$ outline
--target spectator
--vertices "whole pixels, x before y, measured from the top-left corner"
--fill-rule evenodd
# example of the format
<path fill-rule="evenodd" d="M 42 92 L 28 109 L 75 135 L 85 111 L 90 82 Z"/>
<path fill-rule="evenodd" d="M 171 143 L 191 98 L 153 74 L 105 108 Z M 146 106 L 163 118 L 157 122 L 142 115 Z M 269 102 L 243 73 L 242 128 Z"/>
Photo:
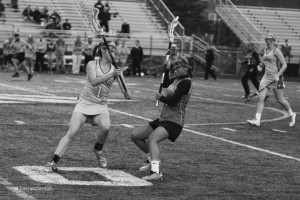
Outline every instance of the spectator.
<path fill-rule="evenodd" d="M 285 44 L 283 45 L 281 45 L 281 50 L 283 54 L 284 58 L 286 58 L 288 62 L 289 65 L 290 61 L 291 56 L 292 58 L 291 52 L 292 48 L 288 43 L 288 39 L 285 39 Z"/>
<path fill-rule="evenodd" d="M 41 21 L 42 19 L 44 23 L 47 23 L 48 22 L 49 14 L 48 15 L 49 11 L 47 7 L 48 6 L 43 6 L 45 7 L 41 10 Z"/>
<path fill-rule="evenodd" d="M 46 41 L 43 37 L 44 36 L 40 35 L 38 40 L 36 42 L 36 57 L 35 70 L 33 71 L 39 72 L 46 71 L 44 64 L 44 58 L 47 46 L 47 42 Z"/>
<path fill-rule="evenodd" d="M 55 30 L 56 28 L 56 27 L 52 18 L 50 18 L 48 23 L 45 25 L 45 29 Z"/>
<path fill-rule="evenodd" d="M 65 19 L 65 22 L 63 24 L 63 30 L 71 30 L 72 27 L 68 20 L 69 19 Z"/>
<path fill-rule="evenodd" d="M 117 49 L 118 54 L 119 58 L 118 63 L 120 68 L 121 67 L 124 71 L 124 69 L 127 59 L 129 51 L 127 46 L 126 45 L 126 41 L 124 38 L 121 43 L 122 44 L 118 46 Z"/>
<path fill-rule="evenodd" d="M 93 44 L 93 39 L 90 35 L 88 38 L 88 41 L 85 43 L 84 48 L 84 52 L 85 60 L 84 65 L 85 63 L 84 68 L 84 70 L 82 71 L 86 72 L 86 68 L 89 61 L 93 60 L 93 50 L 95 46 L 94 42 Z"/>
<path fill-rule="evenodd" d="M 32 14 L 32 10 L 30 5 L 26 5 L 28 6 L 24 9 L 22 14 L 23 14 L 25 22 L 26 21 L 31 21 Z"/>
<path fill-rule="evenodd" d="M 8 71 L 11 65 L 12 67 L 13 65 L 12 58 L 13 54 L 13 50 L 11 46 L 13 39 L 13 37 L 9 37 L 9 39 L 5 41 L 4 40 L 3 46 L 4 62 L 5 67 Z"/>
<path fill-rule="evenodd" d="M 75 74 L 79 74 L 80 68 L 82 57 L 83 44 L 81 40 L 81 36 L 80 38 L 79 34 L 76 38 L 75 43 L 74 41 L 73 52 L 73 58 L 72 73 Z"/>
<path fill-rule="evenodd" d="M 29 35 L 27 40 L 26 42 L 31 46 L 26 46 L 25 51 L 25 61 L 26 63 L 29 68 L 30 74 L 33 74 L 34 64 L 34 59 L 36 48 L 34 40 L 32 36 L 33 35 Z"/>
<path fill-rule="evenodd" d="M 212 67 L 214 60 L 214 52 L 211 47 L 210 44 L 207 48 L 206 55 L 205 61 L 206 59 L 205 77 L 204 75 L 205 80 L 208 80 L 208 74 L 210 74 L 216 81 L 217 77 L 217 76 L 212 68 Z"/>
<path fill-rule="evenodd" d="M 121 32 L 120 30 L 121 36 L 122 37 L 126 37 L 130 38 L 130 26 L 127 21 L 128 20 L 124 20 L 124 21 L 121 26 Z"/>
<path fill-rule="evenodd" d="M 56 49 L 55 53 L 56 59 L 56 71 L 57 73 L 62 72 L 60 73 L 65 73 L 64 59 L 65 47 L 66 47 L 65 42 L 62 37 L 61 35 L 57 40 L 56 43 Z"/>
<path fill-rule="evenodd" d="M 179 56 L 178 48 L 177 48 L 176 44 L 172 44 L 170 50 L 170 52 L 168 64 L 170 67 L 170 75 L 172 75 L 173 77 L 174 73 L 174 64 L 177 59 Z"/>
<path fill-rule="evenodd" d="M 39 24 L 41 23 L 41 10 L 40 12 L 39 7 L 35 7 L 34 12 L 33 10 L 32 15 L 33 21 Z"/>
<path fill-rule="evenodd" d="M 0 18 L 3 18 L 3 22 L 5 22 L 5 6 L 3 2 L 2 4 L 2 0 L 0 0 Z"/>
<path fill-rule="evenodd" d="M 56 25 L 56 24 L 61 22 L 61 18 L 59 14 L 54 10 L 50 16 L 49 15 L 49 19 L 52 19 L 55 25 Z"/>
<path fill-rule="evenodd" d="M 109 32 L 109 26 L 108 22 L 109 22 L 111 18 L 110 9 L 109 3 L 106 2 L 106 3 L 103 9 L 103 12 L 100 23 L 101 27 L 103 27 L 104 31 Z"/>
<path fill-rule="evenodd" d="M 131 54 L 132 64 L 132 68 L 133 76 L 137 76 L 135 75 L 141 76 L 141 63 L 143 59 L 143 50 L 138 39 L 137 41 L 136 39 L 135 44 L 135 48 L 134 46 L 131 50 L 130 56 Z"/>
<path fill-rule="evenodd" d="M 11 7 L 14 8 L 14 12 L 19 12 L 18 7 L 18 0 L 11 0 Z"/>
<path fill-rule="evenodd" d="M 48 73 L 52 73 L 53 63 L 53 62 L 55 58 L 56 44 L 55 45 L 54 40 L 55 39 L 51 38 L 49 43 L 47 44 L 47 48 L 46 53 L 47 51 L 48 68 Z"/>
<path fill-rule="evenodd" d="M 101 14 L 103 14 L 104 6 L 105 5 L 103 5 L 101 0 L 98 0 L 98 2 L 94 4 L 94 7 L 98 9 L 99 11 L 98 19 L 101 21 Z"/>

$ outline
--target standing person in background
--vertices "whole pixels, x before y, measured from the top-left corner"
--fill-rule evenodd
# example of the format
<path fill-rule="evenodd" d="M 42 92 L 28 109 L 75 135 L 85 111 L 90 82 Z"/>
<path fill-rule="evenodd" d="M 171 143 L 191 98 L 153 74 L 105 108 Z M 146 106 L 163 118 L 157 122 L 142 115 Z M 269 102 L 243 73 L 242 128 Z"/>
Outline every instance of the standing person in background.
<path fill-rule="evenodd" d="M 178 49 L 176 44 L 172 44 L 171 46 L 169 58 L 168 64 L 170 67 L 170 75 L 173 76 L 174 74 L 174 64 L 175 62 L 179 56 L 179 54 Z"/>
<path fill-rule="evenodd" d="M 68 148 L 78 132 L 84 123 L 90 123 L 96 126 L 98 126 L 99 130 L 93 150 L 96 156 L 98 163 L 101 168 L 107 168 L 107 161 L 103 154 L 103 147 L 109 134 L 110 128 L 110 118 L 107 103 L 110 90 L 113 83 L 116 78 L 121 75 L 121 69 L 116 69 L 112 64 L 112 60 L 109 53 L 110 50 L 112 56 L 114 57 L 117 51 L 116 46 L 113 42 L 107 41 L 109 47 L 109 51 L 105 44 L 101 43 L 95 47 L 93 54 L 94 59 L 96 54 L 100 54 L 100 60 L 94 60 L 88 63 L 87 69 L 86 82 L 75 107 L 69 124 L 69 128 L 67 133 L 60 141 L 49 163 L 45 167 L 45 171 L 50 172 L 57 171 L 57 164 L 62 156 Z"/>
<path fill-rule="evenodd" d="M 143 50 L 140 44 L 139 40 L 136 40 L 135 42 L 135 46 L 132 48 L 130 53 L 132 61 L 132 68 L 133 76 L 137 76 L 135 75 L 141 76 L 141 63 L 143 60 Z"/>
<path fill-rule="evenodd" d="M 214 79 L 215 80 L 217 79 L 217 75 L 215 73 L 212 69 L 212 66 L 215 58 L 214 57 L 214 52 L 211 47 L 212 46 L 208 45 L 206 53 L 206 58 L 205 56 L 206 63 L 205 74 L 204 79 L 207 80 L 208 80 L 208 74 L 210 74 Z"/>
<path fill-rule="evenodd" d="M 25 61 L 25 48 L 32 48 L 31 45 L 24 41 L 25 40 L 20 39 L 20 37 L 19 33 L 15 33 L 14 35 L 14 39 L 11 44 L 11 48 L 12 48 L 14 53 L 13 58 L 12 58 L 15 70 L 15 74 L 11 76 L 14 77 L 19 77 L 18 66 L 20 66 L 26 70 L 28 76 L 28 80 L 30 80 L 32 77 L 33 76 L 32 71 L 30 71 L 24 63 Z"/>
<path fill-rule="evenodd" d="M 283 77 L 283 73 L 287 67 L 286 62 L 282 53 L 276 46 L 275 48 L 275 43 L 276 39 L 274 34 L 269 33 L 266 37 L 265 40 L 267 47 L 264 51 L 264 54 L 262 58 L 263 64 L 265 67 L 265 72 L 263 77 L 260 83 L 259 90 L 262 91 L 258 94 L 259 100 L 257 106 L 255 117 L 253 120 L 247 120 L 248 124 L 254 125 L 258 127 L 260 124 L 261 117 L 264 107 L 264 101 L 268 92 L 272 87 L 276 99 L 279 104 L 286 110 L 291 118 L 289 125 L 291 128 L 295 123 L 296 113 L 293 112 L 288 101 L 284 98 L 283 91 L 285 87 Z M 280 62 L 280 65 L 277 63 Z"/>
<path fill-rule="evenodd" d="M 102 2 L 102 0 L 98 0 L 94 5 L 94 7 L 98 9 L 100 13 L 103 12 L 104 8 L 104 6 Z M 99 15 L 98 16 L 99 18 Z"/>
<path fill-rule="evenodd" d="M 101 27 L 105 28 L 104 29 L 104 31 L 109 32 L 109 23 L 107 23 L 111 20 L 110 7 L 108 2 L 106 2 L 103 8 L 102 21 L 100 23 Z"/>
<path fill-rule="evenodd" d="M 129 52 L 128 48 L 126 44 L 126 40 L 124 38 L 121 42 L 121 43 L 117 48 L 119 61 L 118 59 L 119 68 L 120 66 L 124 71 L 124 69 L 127 59 Z"/>
<path fill-rule="evenodd" d="M 5 6 L 2 2 L 2 0 L 0 0 L 0 20 L 2 18 L 3 19 L 3 23 L 5 23 L 6 19 L 4 18 L 6 17 L 5 14 Z"/>
<path fill-rule="evenodd" d="M 26 41 L 30 46 L 31 47 L 27 46 L 26 45 L 25 52 L 25 60 L 29 69 L 30 74 L 28 76 L 28 82 L 32 77 L 34 66 L 34 60 L 36 48 L 34 40 L 32 36 L 33 35 L 29 35 L 27 41 Z"/>
<path fill-rule="evenodd" d="M 75 74 L 79 74 L 80 70 L 80 68 L 82 57 L 83 48 L 83 44 L 81 40 L 81 37 L 78 35 L 76 38 L 75 43 L 74 41 L 73 52 L 73 58 L 72 73 Z"/>
<path fill-rule="evenodd" d="M 258 69 L 257 68 L 260 62 L 258 53 L 254 50 L 254 44 L 251 42 L 248 43 L 248 48 L 246 56 L 244 56 L 245 61 L 242 63 L 247 64 L 247 69 L 243 76 L 242 76 L 241 80 L 245 93 L 246 94 L 242 97 L 245 99 L 249 99 L 250 91 L 248 83 L 249 78 L 250 79 L 256 89 L 259 90 L 259 82 L 257 78 Z"/>
<path fill-rule="evenodd" d="M 13 54 L 14 53 L 12 48 L 11 46 L 13 39 L 13 37 L 9 37 L 8 40 L 4 41 L 3 46 L 4 62 L 5 67 L 7 71 L 9 70 L 10 66 L 13 66 L 13 64 L 12 60 Z"/>
<path fill-rule="evenodd" d="M 56 44 L 55 45 L 54 40 L 55 39 L 51 38 L 49 43 L 47 45 L 47 52 L 48 68 L 48 73 L 51 73 L 52 75 L 53 62 L 55 58 Z"/>
<path fill-rule="evenodd" d="M 35 67 L 34 71 L 37 72 L 47 71 L 46 70 L 46 68 L 44 64 L 44 57 L 46 52 L 47 44 L 46 40 L 43 37 L 41 33 L 39 37 L 39 38 L 36 42 L 36 56 Z"/>
<path fill-rule="evenodd" d="M 283 54 L 284 58 L 288 60 L 288 65 L 290 62 L 290 58 L 292 57 L 291 52 L 292 48 L 288 43 L 288 39 L 285 39 L 285 44 L 283 45 L 281 45 L 281 50 Z"/>
<path fill-rule="evenodd" d="M 84 64 L 84 73 L 86 73 L 86 69 L 88 62 L 90 62 L 93 58 L 93 50 L 95 46 L 94 42 L 93 44 L 93 39 L 90 35 L 88 38 L 88 40 L 84 45 L 84 55 L 85 59 Z"/>
<path fill-rule="evenodd" d="M 150 175 L 143 177 L 144 180 L 153 180 L 162 179 L 162 174 L 160 170 L 160 150 L 159 143 L 167 139 L 168 139 L 174 143 L 183 130 L 185 114 L 185 110 L 191 95 L 192 87 L 193 67 L 189 63 L 188 59 L 184 56 L 180 56 L 174 63 L 174 71 L 175 77 L 170 79 L 169 78 L 169 73 L 170 65 L 167 65 L 163 82 L 163 87 L 167 88 L 165 94 L 159 93 L 156 94 L 155 99 L 164 103 L 160 116 L 156 119 L 136 129 L 131 135 L 132 141 L 148 156 L 146 163 L 138 171 L 150 171 Z"/>
<path fill-rule="evenodd" d="M 56 42 L 56 49 L 55 53 L 56 59 L 56 73 L 62 72 L 60 73 L 65 73 L 64 59 L 65 49 L 66 47 L 65 42 L 62 37 L 63 36 L 59 36 L 59 37 Z"/>

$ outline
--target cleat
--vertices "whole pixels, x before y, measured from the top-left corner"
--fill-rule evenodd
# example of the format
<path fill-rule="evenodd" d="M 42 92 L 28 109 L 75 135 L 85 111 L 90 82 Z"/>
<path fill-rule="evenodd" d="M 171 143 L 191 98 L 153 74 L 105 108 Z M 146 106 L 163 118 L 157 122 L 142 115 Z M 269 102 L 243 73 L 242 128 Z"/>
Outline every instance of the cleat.
<path fill-rule="evenodd" d="M 98 151 L 94 149 L 95 150 L 93 150 L 97 158 L 99 166 L 102 168 L 106 168 L 107 166 L 107 162 L 106 157 L 105 159 L 102 155 L 102 151 Z"/>
<path fill-rule="evenodd" d="M 143 177 L 142 180 L 150 181 L 153 180 L 162 180 L 162 176 L 163 177 L 162 173 L 157 173 L 152 171 L 151 170 L 150 175 Z"/>
<path fill-rule="evenodd" d="M 249 99 L 249 94 L 242 96 L 243 99 Z"/>
<path fill-rule="evenodd" d="M 294 114 L 291 116 L 291 122 L 289 123 L 289 127 L 293 127 L 295 123 L 296 115 L 296 113 L 292 113 Z"/>
<path fill-rule="evenodd" d="M 265 101 L 270 97 L 267 95 L 266 96 L 264 100 Z"/>
<path fill-rule="evenodd" d="M 18 72 L 17 72 L 13 75 L 11 76 L 13 77 L 19 77 L 20 76 Z"/>
<path fill-rule="evenodd" d="M 151 166 L 150 160 L 148 159 L 147 159 L 142 167 L 139 168 L 139 171 L 143 172 L 148 171 L 150 170 Z"/>
<path fill-rule="evenodd" d="M 256 119 L 252 119 L 254 120 L 247 120 L 248 123 L 252 125 L 256 125 L 254 126 L 258 127 L 260 126 L 260 121 Z"/>
<path fill-rule="evenodd" d="M 30 81 L 33 76 L 32 74 L 28 74 L 28 81 Z"/>
<path fill-rule="evenodd" d="M 58 170 L 56 166 L 56 162 L 55 164 L 52 160 L 51 162 L 48 162 L 45 167 L 45 171 L 48 172 L 57 172 Z"/>

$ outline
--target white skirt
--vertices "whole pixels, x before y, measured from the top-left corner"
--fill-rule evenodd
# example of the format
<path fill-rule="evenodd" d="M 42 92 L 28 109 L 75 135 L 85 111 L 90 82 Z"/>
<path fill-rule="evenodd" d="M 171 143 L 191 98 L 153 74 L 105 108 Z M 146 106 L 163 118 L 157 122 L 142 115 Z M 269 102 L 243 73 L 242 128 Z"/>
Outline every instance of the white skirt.
<path fill-rule="evenodd" d="M 107 103 L 103 105 L 89 102 L 83 99 L 80 99 L 76 105 L 74 109 L 73 113 L 77 113 L 75 112 L 81 113 L 85 115 L 94 115 L 105 114 L 109 114 Z"/>

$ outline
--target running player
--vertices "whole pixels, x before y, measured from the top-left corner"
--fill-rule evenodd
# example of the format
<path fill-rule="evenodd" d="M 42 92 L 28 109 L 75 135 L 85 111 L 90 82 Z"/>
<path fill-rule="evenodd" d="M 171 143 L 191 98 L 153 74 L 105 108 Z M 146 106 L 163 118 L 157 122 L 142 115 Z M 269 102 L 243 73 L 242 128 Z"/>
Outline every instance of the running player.
<path fill-rule="evenodd" d="M 174 63 L 174 78 L 169 79 L 169 75 L 170 63 L 167 67 L 162 87 L 167 88 L 165 94 L 157 93 L 155 97 L 158 100 L 164 103 L 159 118 L 152 121 L 133 131 L 131 138 L 134 143 L 145 153 L 150 155 L 150 160 L 149 155 L 145 165 L 140 168 L 140 171 L 147 171 L 151 169 L 150 175 L 143 177 L 144 180 L 151 180 L 162 179 L 162 174 L 159 169 L 160 161 L 159 155 L 160 157 L 159 143 L 167 139 L 173 142 L 176 140 L 181 133 L 184 125 L 185 110 L 191 94 L 192 86 L 193 67 L 189 63 L 188 59 L 184 56 L 180 56 Z"/>
<path fill-rule="evenodd" d="M 11 44 L 11 48 L 13 49 L 14 54 L 12 58 L 15 70 L 15 74 L 11 76 L 14 77 L 19 77 L 18 66 L 20 66 L 24 68 L 28 75 L 28 80 L 30 80 L 32 78 L 33 74 L 32 75 L 32 70 L 29 70 L 27 66 L 25 66 L 25 49 L 26 47 L 30 49 L 32 48 L 32 46 L 20 38 L 19 32 L 14 34 L 14 39 Z"/>
<path fill-rule="evenodd" d="M 110 119 L 107 105 L 107 101 L 110 89 L 114 81 L 121 73 L 121 69 L 115 69 L 112 62 L 109 52 L 104 43 L 101 43 L 93 49 L 93 59 L 94 59 L 97 52 L 101 56 L 100 60 L 93 60 L 89 62 L 87 66 L 87 75 L 86 82 L 80 96 L 77 104 L 74 109 L 71 119 L 69 129 L 66 135 L 61 139 L 55 152 L 50 162 L 46 166 L 46 171 L 50 172 L 58 170 L 57 169 L 56 165 L 74 138 L 76 134 L 85 122 L 88 122 L 99 127 L 99 132 L 97 137 L 97 141 L 94 147 L 94 152 L 96 155 L 100 167 L 104 168 L 107 166 L 107 162 L 102 153 L 102 148 L 108 136 L 110 129 Z M 114 42 L 108 42 L 109 49 L 113 57 L 115 56 L 117 49 Z"/>
<path fill-rule="evenodd" d="M 258 95 L 259 99 L 257 106 L 255 118 L 252 120 L 247 120 L 248 123 L 256 126 L 260 126 L 260 121 L 264 106 L 264 101 L 268 92 L 272 87 L 276 98 L 277 102 L 284 107 L 284 108 L 288 113 L 291 118 L 289 125 L 291 128 L 295 123 L 296 113 L 293 112 L 288 101 L 284 99 L 283 90 L 285 86 L 283 78 L 283 73 L 287 67 L 286 62 L 282 53 L 276 46 L 275 48 L 275 43 L 276 39 L 274 35 L 269 33 L 266 37 L 265 40 L 267 47 L 264 51 L 264 54 L 262 58 L 263 64 L 265 67 L 265 73 L 260 83 L 259 89 L 262 90 Z M 278 60 L 281 64 L 281 68 L 277 63 Z M 266 87 L 266 89 L 262 89 Z M 273 84 L 270 83 L 274 82 Z M 267 85 L 271 84 L 270 86 Z"/>

